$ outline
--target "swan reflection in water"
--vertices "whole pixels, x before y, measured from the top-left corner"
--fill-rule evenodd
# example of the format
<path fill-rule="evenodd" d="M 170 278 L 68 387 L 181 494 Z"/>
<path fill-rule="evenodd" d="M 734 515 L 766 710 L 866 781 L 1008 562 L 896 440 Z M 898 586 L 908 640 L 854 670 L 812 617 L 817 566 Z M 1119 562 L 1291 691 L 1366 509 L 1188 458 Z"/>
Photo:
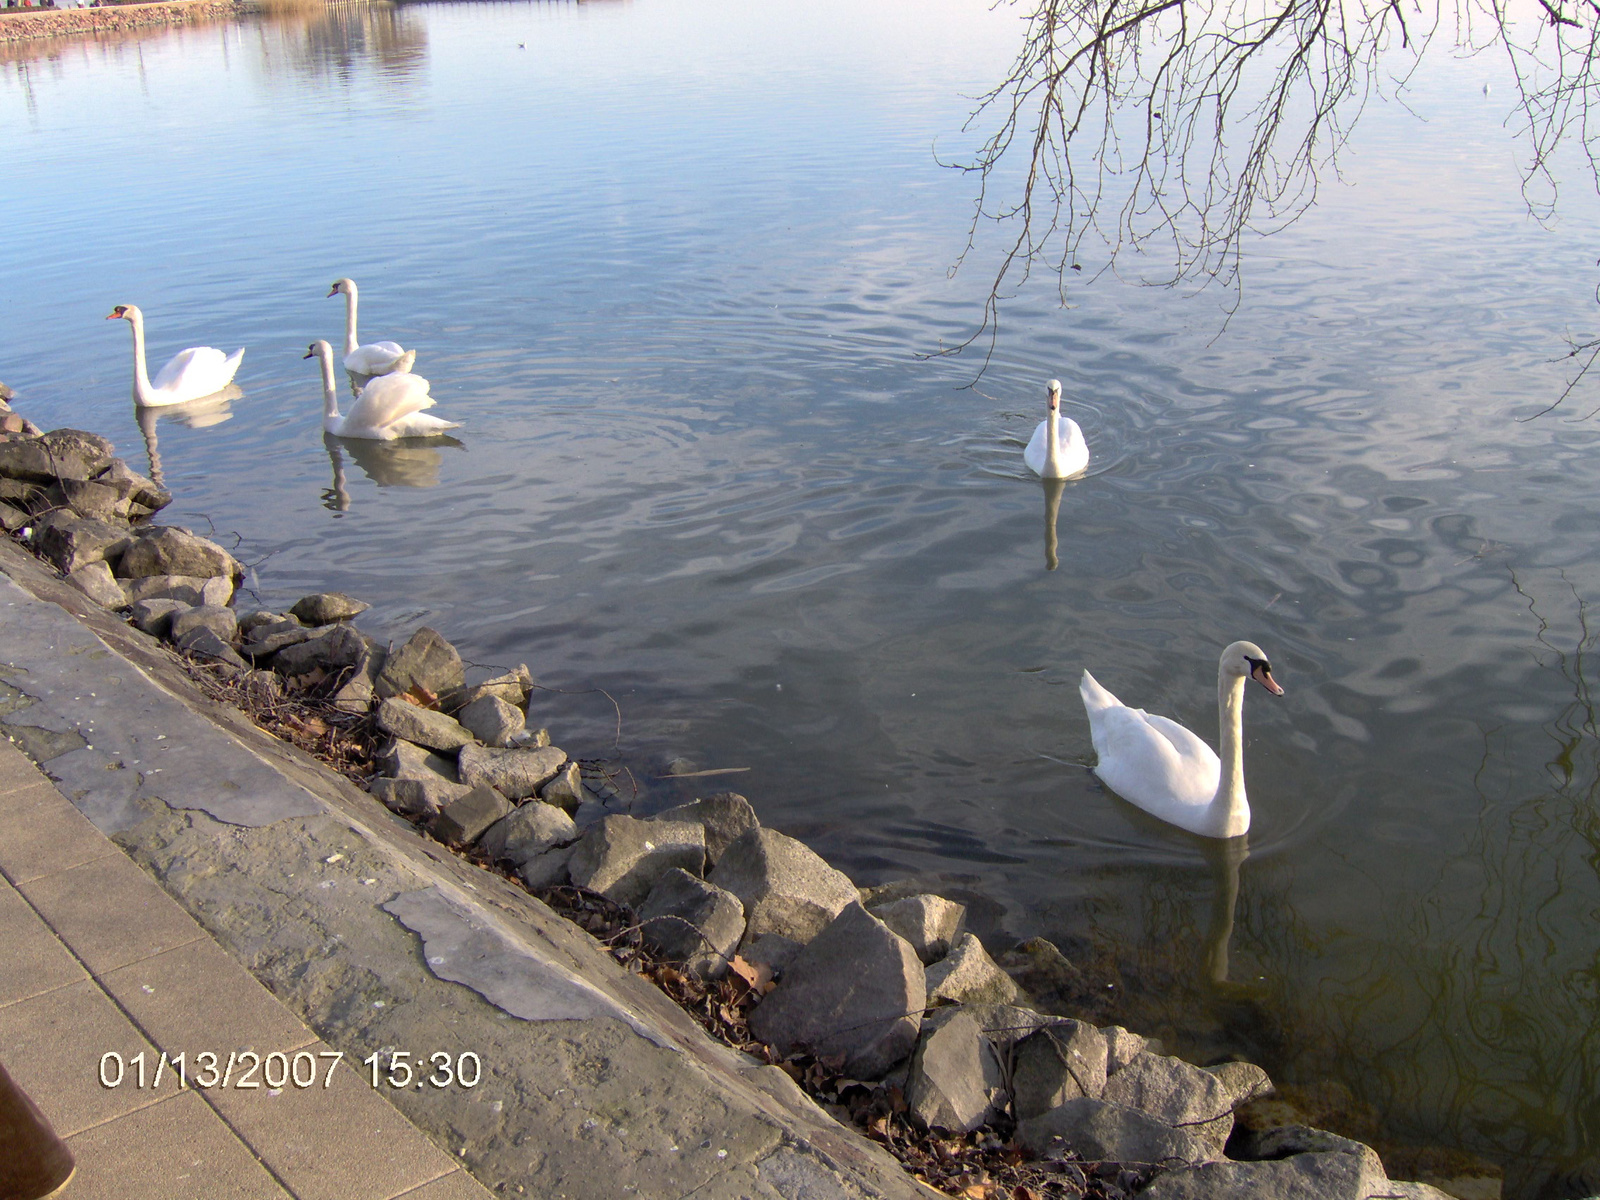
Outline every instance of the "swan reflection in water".
<path fill-rule="evenodd" d="M 367 477 L 380 487 L 432 488 L 439 485 L 443 447 L 465 448 L 462 442 L 450 436 L 437 436 L 426 439 L 405 439 L 383 442 L 364 439 L 342 439 L 324 432 L 324 440 L 333 470 L 333 486 L 322 493 L 323 506 L 331 511 L 344 512 L 350 509 L 352 500 L 346 485 L 345 458 L 347 454 Z"/>
<path fill-rule="evenodd" d="M 1045 560 L 1047 572 L 1057 570 L 1059 564 L 1058 553 L 1057 523 L 1061 499 L 1068 481 L 1064 479 L 1047 479 L 1042 480 L 1045 503 Z"/>
<path fill-rule="evenodd" d="M 1202 982 L 1220 988 L 1228 985 L 1229 953 L 1239 891 L 1241 865 L 1249 855 L 1248 833 L 1225 839 L 1204 838 L 1199 839 L 1211 870 L 1215 887 L 1213 894 L 1211 912 L 1203 945 L 1201 966 Z"/>
<path fill-rule="evenodd" d="M 164 488 L 163 470 L 158 445 L 157 424 L 161 421 L 170 421 L 192 429 L 199 429 L 217 425 L 232 418 L 231 403 L 244 395 L 243 390 L 236 384 L 231 384 L 210 396 L 183 403 L 157 407 L 135 406 L 136 421 L 146 445 L 150 477 L 155 484 Z"/>

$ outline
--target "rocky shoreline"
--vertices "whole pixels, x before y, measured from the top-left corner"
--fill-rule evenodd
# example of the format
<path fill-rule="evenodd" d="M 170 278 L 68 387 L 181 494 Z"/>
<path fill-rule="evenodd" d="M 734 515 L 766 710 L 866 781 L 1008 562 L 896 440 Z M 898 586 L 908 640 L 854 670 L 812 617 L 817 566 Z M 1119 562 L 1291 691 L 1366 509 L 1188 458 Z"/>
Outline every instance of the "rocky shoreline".
<path fill-rule="evenodd" d="M 726 1042 L 784 1070 L 829 1110 L 893 1152 L 915 1177 L 960 1197 L 1122 1196 L 1367 1198 L 1448 1196 L 1429 1184 L 1390 1181 L 1371 1147 L 1284 1119 L 1265 1071 L 1245 1061 L 1193 1066 L 1136 1033 L 1034 1009 L 1030 984 L 1065 958 L 1042 938 L 996 959 L 967 931 L 963 905 L 906 884 L 861 889 L 799 841 L 762 826 L 749 800 L 727 791 L 644 818 L 634 817 L 596 763 L 571 756 L 526 722 L 533 676 L 527 668 L 471 683 L 453 646 L 426 626 L 397 647 L 379 644 L 350 623 L 368 606 L 336 592 L 306 596 L 285 613 L 236 611 L 242 565 L 216 542 L 151 520 L 172 496 L 119 460 L 105 438 L 68 428 L 41 434 L 0 400 L 0 526 L 82 593 L 183 654 L 196 677 L 272 720 L 262 722 L 333 762 L 424 835 L 523 885 L 597 937 L 630 969 L 652 979 Z"/>
<path fill-rule="evenodd" d="M 209 20 L 235 17 L 248 10 L 239 0 L 161 0 L 155 3 L 117 5 L 99 8 L 41 9 L 10 13 L 0 18 L 0 42 L 12 42 L 89 33 L 116 31 L 150 26 L 191 24 Z"/>

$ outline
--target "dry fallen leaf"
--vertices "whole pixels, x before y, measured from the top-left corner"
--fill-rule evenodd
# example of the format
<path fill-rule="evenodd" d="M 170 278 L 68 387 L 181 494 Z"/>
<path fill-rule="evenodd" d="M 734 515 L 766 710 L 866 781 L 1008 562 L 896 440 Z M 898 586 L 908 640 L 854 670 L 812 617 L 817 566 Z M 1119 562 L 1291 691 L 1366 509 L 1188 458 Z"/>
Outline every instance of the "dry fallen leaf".
<path fill-rule="evenodd" d="M 428 689 L 419 684 L 415 684 L 401 694 L 400 698 L 425 709 L 433 709 L 438 707 L 438 696 Z"/>
<path fill-rule="evenodd" d="M 773 973 L 769 964 L 752 964 L 736 954 L 729 962 L 729 970 L 739 977 L 751 990 L 763 993 L 771 989 Z"/>

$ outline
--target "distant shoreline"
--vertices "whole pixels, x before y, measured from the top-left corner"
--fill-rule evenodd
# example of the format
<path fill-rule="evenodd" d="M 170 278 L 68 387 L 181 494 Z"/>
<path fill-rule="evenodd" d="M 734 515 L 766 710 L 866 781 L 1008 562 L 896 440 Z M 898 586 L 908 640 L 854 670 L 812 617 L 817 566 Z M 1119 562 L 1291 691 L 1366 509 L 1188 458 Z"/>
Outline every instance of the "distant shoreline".
<path fill-rule="evenodd" d="M 213 19 L 234 17 L 250 10 L 239 0 L 159 0 L 159 2 L 98 8 L 39 9 L 0 16 L 0 43 L 163 25 L 183 25 Z"/>

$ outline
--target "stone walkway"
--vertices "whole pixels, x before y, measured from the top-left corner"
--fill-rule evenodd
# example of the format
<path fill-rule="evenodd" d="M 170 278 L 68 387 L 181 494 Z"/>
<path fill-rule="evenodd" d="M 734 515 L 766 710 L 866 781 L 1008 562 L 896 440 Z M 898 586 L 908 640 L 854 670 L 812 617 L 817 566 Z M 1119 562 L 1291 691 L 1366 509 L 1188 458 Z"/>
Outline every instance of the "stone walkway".
<path fill-rule="evenodd" d="M 490 1194 L 367 1084 L 367 1068 L 336 1054 L 230 956 L 140 868 L 90 823 L 20 751 L 0 738 L 0 998 L 0 1062 L 43 1111 L 75 1154 L 78 1172 L 58 1194 L 66 1200 L 220 1200 L 293 1197 L 302 1200 L 469 1200 Z M 183 1055 L 184 1087 L 172 1063 Z"/>

